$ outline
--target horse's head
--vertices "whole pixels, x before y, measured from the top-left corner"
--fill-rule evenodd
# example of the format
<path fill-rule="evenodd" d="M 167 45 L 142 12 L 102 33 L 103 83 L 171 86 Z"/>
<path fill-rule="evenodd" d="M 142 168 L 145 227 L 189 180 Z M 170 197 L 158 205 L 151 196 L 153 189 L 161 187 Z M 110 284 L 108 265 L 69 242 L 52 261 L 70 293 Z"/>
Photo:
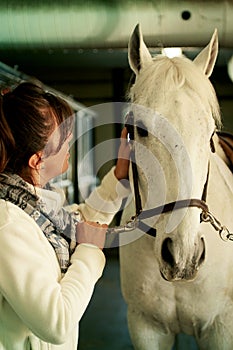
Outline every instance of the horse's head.
<path fill-rule="evenodd" d="M 129 44 L 129 63 L 136 76 L 135 82 L 130 91 L 130 97 L 134 119 L 135 155 L 139 173 L 139 184 L 144 209 L 150 208 L 183 199 L 202 198 L 204 194 L 208 177 L 209 160 L 211 152 L 211 139 L 216 127 L 220 120 L 219 108 L 215 92 L 209 80 L 216 60 L 218 49 L 217 31 L 215 31 L 208 46 L 192 61 L 184 57 L 169 58 L 161 55 L 152 58 L 143 40 L 139 25 L 137 25 L 132 35 Z M 162 276 L 167 280 L 193 279 L 200 266 L 205 259 L 205 241 L 200 229 L 200 210 L 196 208 L 185 208 L 161 215 L 150 219 L 150 225 L 156 227 L 155 252 L 158 258 Z"/>

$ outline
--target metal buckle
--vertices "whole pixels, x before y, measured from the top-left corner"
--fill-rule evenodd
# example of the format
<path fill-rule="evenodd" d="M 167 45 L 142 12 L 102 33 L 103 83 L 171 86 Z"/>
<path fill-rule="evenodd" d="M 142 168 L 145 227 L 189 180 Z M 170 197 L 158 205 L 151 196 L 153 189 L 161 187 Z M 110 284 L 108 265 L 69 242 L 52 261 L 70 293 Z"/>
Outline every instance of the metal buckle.
<path fill-rule="evenodd" d="M 111 228 L 111 227 L 107 229 L 107 234 L 118 234 L 124 232 L 129 232 L 135 230 L 138 226 L 138 222 L 137 217 L 132 217 L 126 224 L 122 226 L 116 227 Z"/>
<path fill-rule="evenodd" d="M 213 226 L 216 231 L 218 231 L 220 237 L 223 241 L 227 242 L 228 240 L 233 241 L 233 234 L 229 232 L 229 231 L 226 226 L 221 225 L 221 223 L 216 219 L 212 213 L 203 211 L 201 214 L 201 218 L 203 222 L 208 222 Z"/>

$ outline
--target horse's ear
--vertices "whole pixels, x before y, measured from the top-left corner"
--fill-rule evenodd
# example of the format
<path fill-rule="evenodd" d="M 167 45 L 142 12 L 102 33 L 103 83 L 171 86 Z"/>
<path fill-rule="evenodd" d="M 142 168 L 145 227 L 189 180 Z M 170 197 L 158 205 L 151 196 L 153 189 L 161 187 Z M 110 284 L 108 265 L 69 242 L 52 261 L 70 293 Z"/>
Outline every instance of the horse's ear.
<path fill-rule="evenodd" d="M 210 77 L 212 73 L 217 57 L 218 53 L 218 35 L 217 30 L 216 28 L 209 43 L 198 55 L 194 60 L 193 62 L 199 67 L 200 67 L 204 74 L 208 77 Z"/>
<path fill-rule="evenodd" d="M 134 72 L 137 75 L 140 70 L 144 65 L 147 61 L 148 62 L 152 60 L 150 53 L 143 40 L 143 35 L 142 37 L 141 29 L 139 24 L 137 24 L 131 36 L 129 43 L 129 49 L 128 53 L 129 63 L 131 68 Z"/>

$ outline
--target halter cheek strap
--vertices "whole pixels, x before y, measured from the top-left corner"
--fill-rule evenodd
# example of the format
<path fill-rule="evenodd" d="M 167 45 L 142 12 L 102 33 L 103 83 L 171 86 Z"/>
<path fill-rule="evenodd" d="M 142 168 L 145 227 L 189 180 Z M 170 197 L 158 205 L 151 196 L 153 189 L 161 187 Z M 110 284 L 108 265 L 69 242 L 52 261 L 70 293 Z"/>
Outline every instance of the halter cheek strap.
<path fill-rule="evenodd" d="M 141 198 L 139 189 L 138 176 L 138 171 L 136 163 L 135 150 L 135 148 L 133 144 L 132 149 L 130 154 L 132 170 L 133 178 L 134 193 L 135 201 L 135 215 L 137 218 L 140 214 L 142 210 Z M 127 129 L 130 141 L 134 141 L 134 118 L 133 113 L 131 110 L 126 117 L 126 122 L 125 126 Z"/>

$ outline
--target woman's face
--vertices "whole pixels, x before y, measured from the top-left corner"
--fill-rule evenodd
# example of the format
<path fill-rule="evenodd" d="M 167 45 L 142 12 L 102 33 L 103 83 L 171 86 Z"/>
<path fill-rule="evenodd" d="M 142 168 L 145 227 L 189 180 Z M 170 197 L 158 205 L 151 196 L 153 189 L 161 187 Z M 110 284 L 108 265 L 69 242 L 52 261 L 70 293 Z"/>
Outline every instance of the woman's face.
<path fill-rule="evenodd" d="M 44 156 L 42 156 L 42 164 L 40 173 L 41 177 L 45 177 L 48 181 L 57 176 L 67 171 L 69 166 L 69 159 L 70 155 L 69 150 L 69 143 L 73 136 L 71 132 L 63 143 L 58 152 L 54 153 L 52 150 L 56 149 L 59 144 L 60 140 L 60 131 L 57 127 L 51 136 L 48 142 L 48 144 L 45 148 L 44 152 Z"/>

